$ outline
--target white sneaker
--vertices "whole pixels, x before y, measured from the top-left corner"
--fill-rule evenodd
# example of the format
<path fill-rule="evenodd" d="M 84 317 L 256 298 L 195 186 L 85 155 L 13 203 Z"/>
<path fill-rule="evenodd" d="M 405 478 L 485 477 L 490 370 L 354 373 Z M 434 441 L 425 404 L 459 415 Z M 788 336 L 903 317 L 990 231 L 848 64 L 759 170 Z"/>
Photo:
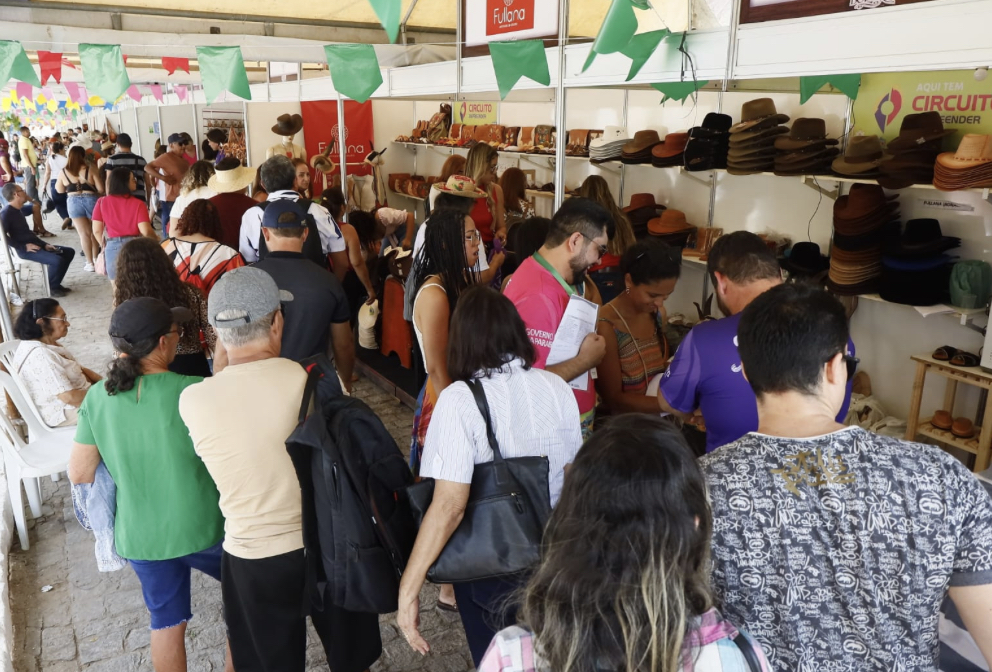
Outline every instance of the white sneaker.
<path fill-rule="evenodd" d="M 85 263 L 84 268 L 83 267 L 84 272 L 95 272 L 95 268 L 93 264 L 89 262 Z"/>

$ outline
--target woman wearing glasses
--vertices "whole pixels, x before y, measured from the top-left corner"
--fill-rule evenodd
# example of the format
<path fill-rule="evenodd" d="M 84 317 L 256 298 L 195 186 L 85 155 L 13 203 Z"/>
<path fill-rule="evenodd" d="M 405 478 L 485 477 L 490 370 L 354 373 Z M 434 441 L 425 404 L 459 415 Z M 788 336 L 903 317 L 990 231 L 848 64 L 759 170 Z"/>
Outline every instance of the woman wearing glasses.
<path fill-rule="evenodd" d="M 634 412 L 658 413 L 657 396 L 646 396 L 651 380 L 665 371 L 671 354 L 664 333 L 667 316 L 663 302 L 674 292 L 681 270 L 681 251 L 657 240 L 648 239 L 633 245 L 621 256 L 619 269 L 623 284 L 621 293 L 601 309 L 597 331 L 605 339 L 606 353 L 597 370 L 596 389 L 610 412 L 614 414 Z"/>
<path fill-rule="evenodd" d="M 75 425 L 77 420 L 77 412 L 91 384 L 101 380 L 101 376 L 79 364 L 73 356 L 58 342 L 67 335 L 70 323 L 65 311 L 55 299 L 43 298 L 25 304 L 14 326 L 15 337 L 21 341 L 14 354 L 11 373 L 23 383 L 26 391 L 38 409 L 45 423 L 52 427 Z"/>
<path fill-rule="evenodd" d="M 170 371 L 184 375 L 207 377 L 212 374 L 206 355 L 215 348 L 216 335 L 207 318 L 207 301 L 201 290 L 181 280 L 172 261 L 156 240 L 144 237 L 132 240 L 124 245 L 118 256 L 114 304 L 118 306 L 131 298 L 148 297 L 159 299 L 170 306 L 186 308 L 192 312 L 193 319 L 179 327 L 181 332 L 176 357 L 169 366 Z"/>

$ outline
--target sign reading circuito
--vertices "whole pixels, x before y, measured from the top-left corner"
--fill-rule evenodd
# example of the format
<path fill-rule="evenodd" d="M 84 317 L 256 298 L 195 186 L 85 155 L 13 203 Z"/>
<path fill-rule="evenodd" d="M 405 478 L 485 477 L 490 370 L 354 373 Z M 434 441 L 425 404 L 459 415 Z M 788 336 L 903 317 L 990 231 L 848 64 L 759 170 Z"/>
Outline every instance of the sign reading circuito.
<path fill-rule="evenodd" d="M 491 101 L 462 101 L 454 103 L 453 108 L 453 123 L 473 126 L 498 124 L 498 103 Z"/>
<path fill-rule="evenodd" d="M 487 43 L 494 41 L 537 39 L 558 39 L 559 2 L 552 0 L 460 0 L 463 4 L 463 31 L 466 47 L 463 51 L 464 56 L 488 55 Z"/>

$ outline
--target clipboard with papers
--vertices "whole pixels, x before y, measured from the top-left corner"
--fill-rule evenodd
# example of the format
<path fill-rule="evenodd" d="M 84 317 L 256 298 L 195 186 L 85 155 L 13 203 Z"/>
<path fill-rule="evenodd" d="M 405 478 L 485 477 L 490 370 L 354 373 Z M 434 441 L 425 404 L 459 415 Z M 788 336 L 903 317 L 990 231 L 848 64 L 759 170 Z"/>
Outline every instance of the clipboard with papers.
<path fill-rule="evenodd" d="M 598 315 L 598 305 L 574 293 L 570 298 L 564 314 L 556 332 L 547 359 L 547 365 L 551 366 L 573 358 L 578 354 L 581 345 L 586 336 L 595 332 Z M 575 390 L 588 391 L 590 376 L 585 373 L 568 383 Z"/>

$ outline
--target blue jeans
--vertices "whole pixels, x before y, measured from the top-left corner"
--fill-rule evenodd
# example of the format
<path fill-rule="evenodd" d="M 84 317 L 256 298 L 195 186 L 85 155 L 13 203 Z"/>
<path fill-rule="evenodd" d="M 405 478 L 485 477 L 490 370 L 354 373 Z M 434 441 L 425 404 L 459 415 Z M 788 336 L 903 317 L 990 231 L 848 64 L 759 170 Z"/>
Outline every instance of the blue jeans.
<path fill-rule="evenodd" d="M 169 221 L 172 209 L 174 205 L 174 201 L 162 201 L 160 208 L 160 217 L 162 226 L 163 240 L 167 239 L 169 236 Z"/>
<path fill-rule="evenodd" d="M 67 193 L 58 193 L 55 187 L 57 180 L 51 179 L 49 186 L 49 192 L 58 214 L 65 220 L 70 218 L 68 213 L 67 204 Z"/>
<path fill-rule="evenodd" d="M 151 630 L 158 630 L 173 627 L 187 621 L 192 617 L 191 606 L 191 570 L 196 569 L 219 581 L 221 576 L 222 542 L 201 551 L 173 559 L 149 561 L 128 559 L 140 582 L 144 600 L 151 617 Z"/>
<path fill-rule="evenodd" d="M 141 236 L 124 236 L 112 238 L 108 240 L 104 249 L 104 257 L 107 277 L 113 282 L 116 278 L 116 261 L 120 251 L 126 243 Z"/>
<path fill-rule="evenodd" d="M 53 246 L 56 251 L 41 250 L 30 252 L 23 249 L 17 250 L 17 254 L 22 260 L 40 263 L 46 265 L 47 269 L 50 287 L 54 289 L 59 288 L 75 255 L 75 250 L 69 247 Z"/>
<path fill-rule="evenodd" d="M 79 522 L 84 528 L 93 532 L 96 539 L 95 554 L 99 572 L 110 572 L 118 570 L 126 566 L 127 562 L 116 553 L 115 538 L 116 496 L 116 485 L 102 460 L 97 467 L 93 483 L 71 484 L 71 496 L 75 514 Z"/>

